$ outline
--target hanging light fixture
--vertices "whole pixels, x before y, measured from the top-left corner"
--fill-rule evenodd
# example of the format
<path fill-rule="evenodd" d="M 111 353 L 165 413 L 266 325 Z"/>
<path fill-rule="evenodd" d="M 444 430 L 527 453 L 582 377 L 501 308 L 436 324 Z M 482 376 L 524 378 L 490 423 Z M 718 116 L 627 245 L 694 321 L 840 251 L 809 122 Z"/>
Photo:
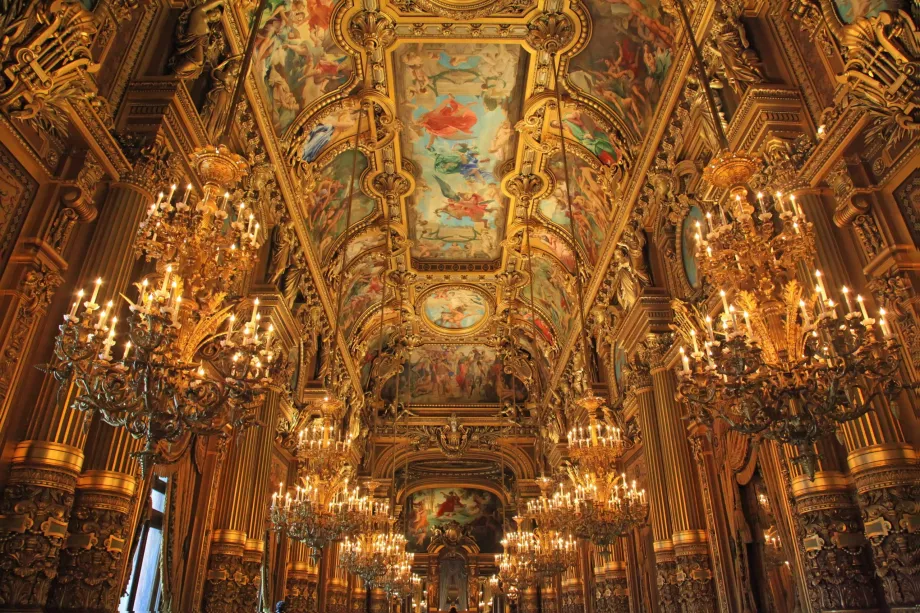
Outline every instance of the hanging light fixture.
<path fill-rule="evenodd" d="M 365 496 L 361 495 L 358 487 L 349 489 L 347 477 L 341 483 L 331 482 L 314 475 L 300 477 L 300 483 L 291 491 L 285 492 L 283 482 L 273 495 L 269 515 L 269 519 L 275 530 L 318 551 L 333 541 L 358 532 L 363 528 L 362 518 L 372 511 L 372 502 Z"/>
<path fill-rule="evenodd" d="M 127 332 L 119 332 L 115 294 L 105 297 L 104 279 L 96 279 L 88 299 L 81 289 L 56 338 L 53 362 L 42 367 L 64 385 L 73 384 L 77 390 L 72 406 L 90 416 L 97 413 L 107 424 L 127 429 L 133 437 L 145 440 L 143 449 L 135 454 L 145 477 L 153 464 L 176 461 L 195 437 L 242 430 L 253 424 L 266 390 L 283 387 L 283 361 L 273 327 L 261 325 L 257 299 L 253 301 L 251 318 L 240 326 L 236 320 L 237 301 L 228 298 L 226 290 L 246 275 L 255 263 L 264 236 L 245 203 L 230 203 L 230 192 L 248 171 L 247 163 L 223 144 L 196 149 L 191 155 L 191 164 L 204 187 L 200 197 L 189 183 L 180 194 L 176 184 L 160 193 L 137 232 L 135 251 L 155 265 L 155 272 L 135 283 L 138 293 L 135 300 L 128 299 Z M 254 21 L 221 140 L 228 139 L 232 118 L 242 95 L 242 83 L 250 67 L 257 26 Z M 254 20 L 260 18 L 268 0 L 262 0 Z"/>
<path fill-rule="evenodd" d="M 404 534 L 397 531 L 396 520 L 391 516 L 389 503 L 375 503 L 380 505 L 371 516 L 369 523 L 365 523 L 353 536 L 347 537 L 343 540 L 340 559 L 345 568 L 359 577 L 370 587 L 380 587 L 383 579 L 389 570 L 405 562 L 407 540 Z"/>
<path fill-rule="evenodd" d="M 814 292 L 808 292 L 796 279 L 798 271 L 813 266 L 814 232 L 794 196 L 756 194 L 758 208 L 751 204 L 747 184 L 760 163 L 752 156 L 733 152 L 724 133 L 696 40 L 691 34 L 689 40 L 721 149 L 705 169 L 703 178 L 715 187 L 729 192 L 727 214 L 721 205 L 706 214 L 706 223 L 697 224 L 697 259 L 701 274 L 719 289 L 723 310 L 716 320 L 682 303 L 675 304 L 677 327 L 686 345 L 681 348 L 678 397 L 688 403 L 692 419 L 708 426 L 718 419 L 731 429 L 793 446 L 797 454 L 794 460 L 808 477 L 813 477 L 819 460 L 813 443 L 836 430 L 840 424 L 857 419 L 883 399 L 893 403 L 905 388 L 899 377 L 900 345 L 893 337 L 883 310 L 876 319 L 868 315 L 864 299 L 843 286 L 840 305 L 830 298 L 820 271 L 814 271 Z M 686 32 L 692 30 L 683 0 L 676 0 Z"/>
<path fill-rule="evenodd" d="M 539 578 L 535 570 L 533 562 L 533 554 L 536 547 L 536 537 L 532 531 L 523 529 L 521 525 L 524 518 L 515 516 L 516 529 L 505 533 L 501 542 L 503 552 L 496 555 L 496 563 L 499 568 L 498 576 L 502 584 L 517 591 L 536 585 Z"/>

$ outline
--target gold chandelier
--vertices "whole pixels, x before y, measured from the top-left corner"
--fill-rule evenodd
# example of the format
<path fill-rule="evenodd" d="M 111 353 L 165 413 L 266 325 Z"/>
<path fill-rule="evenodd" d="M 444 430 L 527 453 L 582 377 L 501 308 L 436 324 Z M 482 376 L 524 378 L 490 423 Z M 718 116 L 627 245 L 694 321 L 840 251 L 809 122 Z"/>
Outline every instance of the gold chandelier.
<path fill-rule="evenodd" d="M 502 584 L 507 587 L 506 592 L 509 596 L 512 588 L 516 592 L 535 585 L 539 578 L 536 573 L 533 562 L 533 554 L 536 538 L 532 531 L 522 529 L 521 525 L 523 518 L 515 516 L 514 520 L 517 525 L 515 530 L 506 532 L 501 542 L 504 551 L 496 556 L 496 563 L 499 569 L 498 577 Z"/>
<path fill-rule="evenodd" d="M 334 422 L 334 415 L 324 413 L 322 417 L 317 418 L 299 432 L 296 445 L 296 456 L 300 465 L 300 469 L 304 474 L 313 475 L 323 482 L 327 483 L 333 480 L 343 466 L 350 465 L 352 437 L 341 429 L 336 430 Z"/>
<path fill-rule="evenodd" d="M 573 428 L 568 434 L 569 450 L 570 456 L 583 471 L 603 476 L 615 471 L 616 462 L 623 454 L 626 448 L 626 443 L 619 428 L 601 423 L 594 417 L 593 408 L 587 429 L 581 426 Z M 586 397 L 580 400 L 585 401 Z"/>
<path fill-rule="evenodd" d="M 377 503 L 374 511 L 365 518 L 360 529 L 352 536 L 346 537 L 343 542 L 340 556 L 343 566 L 349 571 L 360 577 L 369 587 L 380 587 L 383 579 L 389 570 L 405 563 L 407 540 L 405 535 L 396 530 L 396 519 L 391 516 L 389 503 Z"/>
<path fill-rule="evenodd" d="M 136 283 L 139 294 L 135 301 L 128 300 L 127 333 L 121 336 L 117 328 L 116 296 L 97 302 L 104 281 L 98 278 L 88 301 L 81 289 L 56 338 L 53 361 L 42 367 L 64 386 L 74 384 L 77 393 L 72 406 L 90 416 L 97 412 L 106 423 L 127 429 L 133 437 L 144 440 L 144 448 L 136 454 L 144 478 L 153 464 L 176 461 L 195 437 L 239 432 L 254 423 L 257 410 L 267 389 L 280 389 L 284 379 L 281 356 L 272 326 L 261 328 L 257 300 L 253 301 L 251 318 L 243 326 L 237 326 L 235 309 L 242 305 L 227 294 L 254 267 L 262 241 L 259 224 L 244 203 L 231 203 L 229 194 L 248 171 L 247 163 L 223 144 L 196 149 L 191 155 L 191 164 L 204 187 L 199 198 L 190 181 L 179 197 L 176 184 L 160 193 L 138 229 L 134 251 L 154 265 L 155 272 Z M 235 110 L 242 96 L 242 82 L 250 67 L 257 28 L 252 28 L 220 141 L 228 139 Z"/>
<path fill-rule="evenodd" d="M 136 454 L 144 476 L 151 465 L 175 460 L 194 435 L 217 435 L 230 426 L 236 433 L 251 425 L 265 391 L 283 386 L 283 361 L 272 326 L 261 326 L 257 298 L 252 304 L 251 317 L 239 326 L 234 311 L 241 303 L 227 299 L 227 288 L 251 269 L 261 242 L 257 225 L 237 221 L 227 224 L 228 193 L 247 171 L 245 161 L 224 147 L 197 149 L 190 159 L 205 187 L 201 198 L 194 198 L 190 184 L 178 199 L 175 184 L 152 204 L 136 238 L 136 251 L 155 263 L 156 272 L 135 283 L 139 295 L 128 300 L 127 333 L 118 331 L 116 296 L 107 301 L 100 297 L 105 280 L 97 278 L 88 300 L 81 289 L 57 336 L 53 362 L 45 367 L 63 386 L 72 381 L 78 391 L 72 406 L 90 416 L 97 412 L 106 423 L 127 429 L 133 437 L 145 439 L 145 447 Z"/>
<path fill-rule="evenodd" d="M 321 550 L 333 541 L 359 532 L 363 526 L 362 518 L 374 510 L 374 503 L 361 494 L 358 487 L 349 488 L 347 477 L 338 483 L 324 480 L 314 474 L 300 477 L 301 483 L 291 491 L 285 492 L 283 482 L 279 487 L 279 491 L 273 494 L 269 517 L 274 529 L 316 550 Z"/>
<path fill-rule="evenodd" d="M 689 37 L 696 63 L 722 149 L 704 170 L 704 179 L 717 188 L 728 191 L 728 213 L 719 205 L 717 219 L 711 210 L 697 230 L 697 259 L 702 275 L 718 288 L 723 308 L 718 320 L 678 302 L 675 306 L 677 326 L 683 340 L 678 396 L 688 403 L 692 419 L 710 426 L 716 418 L 737 431 L 792 445 L 798 453 L 794 460 L 810 478 L 815 474 L 817 459 L 814 443 L 844 423 L 861 417 L 881 398 L 893 402 L 905 387 L 899 379 L 899 348 L 881 310 L 878 320 L 869 316 L 861 295 L 854 298 L 847 287 L 841 289 L 844 305 L 838 305 L 829 296 L 820 271 L 814 271 L 814 292 L 808 292 L 796 278 L 800 268 L 808 268 L 815 250 L 813 229 L 793 197 L 775 193 L 772 212 L 763 194 L 757 194 L 758 208 L 752 205 L 746 185 L 758 167 L 759 159 L 730 151 L 694 36 Z M 677 2 L 685 29 L 691 31 L 683 0 Z"/>
<path fill-rule="evenodd" d="M 402 601 L 413 593 L 421 583 L 421 577 L 412 573 L 412 565 L 414 561 L 414 553 L 402 551 L 384 573 L 378 580 L 379 587 L 389 596 L 395 600 Z"/>

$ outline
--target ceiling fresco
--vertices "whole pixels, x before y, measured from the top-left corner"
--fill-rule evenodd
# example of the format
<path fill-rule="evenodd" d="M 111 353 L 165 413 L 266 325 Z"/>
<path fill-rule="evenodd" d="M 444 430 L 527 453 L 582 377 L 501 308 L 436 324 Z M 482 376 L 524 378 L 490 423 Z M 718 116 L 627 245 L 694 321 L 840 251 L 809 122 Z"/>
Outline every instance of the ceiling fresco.
<path fill-rule="evenodd" d="M 522 388 L 503 372 L 509 334 L 539 380 L 549 381 L 577 323 L 576 270 L 590 277 L 604 260 L 625 217 L 623 191 L 666 86 L 675 31 L 658 0 L 382 0 L 359 3 L 348 0 L 270 0 L 256 44 L 257 79 L 285 156 L 293 164 L 310 245 L 305 250 L 328 282 L 339 279 L 338 266 L 345 262 L 341 324 L 365 390 L 393 398 L 397 376 L 401 390 L 412 389 L 412 403 L 445 406 L 498 404 L 514 395 L 508 388 Z M 411 357 L 402 370 L 373 367 L 396 338 L 397 316 L 412 339 Z M 382 354 L 378 329 L 385 274 L 389 283 L 407 279 L 401 301 L 389 290 Z M 562 122 L 555 107 L 552 47 L 560 50 L 555 60 L 563 76 Z M 346 228 L 348 189 L 353 170 L 356 177 L 350 228 Z M 569 194 L 573 200 L 575 237 L 571 233 Z M 565 138 L 567 170 L 561 152 L 559 134 Z"/>
<path fill-rule="evenodd" d="M 351 79 L 354 68 L 353 58 L 336 43 L 333 34 L 333 13 L 337 5 L 343 4 L 332 0 L 269 0 L 269 7 L 262 19 L 263 26 L 257 36 L 253 58 L 253 66 L 262 71 L 260 84 L 272 113 L 272 122 L 277 134 L 283 135 L 285 131 L 304 110 L 328 94 L 341 88 Z"/>
<path fill-rule="evenodd" d="M 485 43 L 460 43 L 439 42 L 409 44 L 400 47 L 395 54 L 396 78 L 396 96 L 399 101 L 399 116 L 405 127 L 401 135 L 403 155 L 418 169 L 409 207 L 410 236 L 414 239 L 413 254 L 421 260 L 493 260 L 498 258 L 506 216 L 506 199 L 500 188 L 500 170 L 504 161 L 514 156 L 514 124 L 520 116 L 524 54 L 520 45 Z"/>

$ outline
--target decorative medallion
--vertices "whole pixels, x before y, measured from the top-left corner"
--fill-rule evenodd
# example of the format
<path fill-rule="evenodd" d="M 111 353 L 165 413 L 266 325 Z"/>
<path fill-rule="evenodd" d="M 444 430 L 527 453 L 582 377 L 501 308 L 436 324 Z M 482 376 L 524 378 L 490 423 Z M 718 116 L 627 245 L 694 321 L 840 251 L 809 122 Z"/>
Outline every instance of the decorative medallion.
<path fill-rule="evenodd" d="M 434 288 L 422 296 L 420 303 L 424 321 L 436 332 L 444 334 L 469 334 L 479 329 L 487 320 L 490 313 L 490 301 L 483 291 L 472 286 L 445 286 L 441 285 Z"/>

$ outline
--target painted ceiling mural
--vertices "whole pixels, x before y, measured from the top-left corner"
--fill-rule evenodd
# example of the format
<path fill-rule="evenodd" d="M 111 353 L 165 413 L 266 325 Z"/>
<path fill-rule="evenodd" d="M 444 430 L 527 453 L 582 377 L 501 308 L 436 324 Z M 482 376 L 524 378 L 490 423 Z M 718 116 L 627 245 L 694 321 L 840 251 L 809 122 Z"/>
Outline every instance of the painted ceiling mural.
<path fill-rule="evenodd" d="M 306 234 L 312 244 L 307 256 L 328 282 L 339 275 L 327 267 L 347 262 L 340 322 L 365 388 L 380 350 L 379 307 L 385 270 L 410 272 L 402 309 L 406 327 L 415 337 L 412 354 L 402 373 L 378 384 L 392 397 L 398 376 L 401 390 L 413 389 L 411 402 L 427 406 L 490 405 L 512 398 L 515 385 L 503 371 L 498 342 L 509 311 L 516 322 L 519 346 L 532 356 L 541 380 L 550 380 L 578 322 L 575 272 L 595 274 L 625 220 L 622 200 L 631 170 L 667 87 L 675 29 L 659 0 L 523 0 L 513 5 L 455 0 L 381 0 L 372 7 L 354 0 L 270 0 L 256 40 L 254 66 L 268 119 L 276 132 L 281 157 L 291 161 Z M 564 36 L 560 61 L 566 98 L 561 118 L 550 103 L 553 71 L 539 45 L 540 20 L 553 10 L 562 13 L 572 29 Z M 883 0 L 835 0 L 844 21 L 877 11 Z M 381 225 L 385 211 L 400 253 L 388 259 Z M 530 264 L 519 245 L 527 217 L 530 223 Z M 395 302 L 383 338 L 385 348 L 394 341 Z M 350 228 L 346 228 L 348 186 L 355 171 Z M 566 182 L 572 197 L 577 240 L 571 235 Z M 558 142 L 560 127 L 567 146 L 568 182 Z M 359 152 L 354 151 L 359 113 L 362 127 Z M 509 271 L 522 271 L 528 282 L 513 281 Z"/>
<path fill-rule="evenodd" d="M 587 0 L 586 4 L 595 34 L 584 49 L 571 60 L 568 67 L 568 81 L 584 93 L 599 98 L 623 123 L 633 136 L 641 135 L 649 123 L 662 93 L 662 88 L 672 61 L 671 49 L 673 45 L 674 34 L 670 21 L 662 12 L 660 0 Z"/>
<path fill-rule="evenodd" d="M 358 223 L 371 214 L 376 205 L 375 201 L 364 193 L 358 186 L 360 179 L 368 169 L 368 158 L 361 152 L 356 152 L 352 149 L 347 149 L 332 159 L 319 175 L 316 186 L 309 195 L 309 200 L 306 204 L 309 229 L 317 255 L 324 261 L 332 246 L 345 230 L 349 185 L 354 165 L 356 173 L 356 179 L 352 194 L 351 219 L 352 224 Z"/>
<path fill-rule="evenodd" d="M 513 154 L 514 134 L 512 127 L 520 114 L 521 98 L 520 81 L 522 52 L 520 45 L 465 43 L 418 43 L 403 46 L 395 53 L 396 77 L 396 95 L 399 102 L 399 116 L 406 128 L 402 133 L 403 154 L 419 168 L 409 211 L 409 219 L 416 257 L 427 260 L 492 260 L 498 258 L 505 222 L 505 198 L 500 189 L 499 167 Z"/>
<path fill-rule="evenodd" d="M 263 16 L 261 29 L 256 39 L 252 65 L 262 71 L 261 85 L 269 107 L 272 111 L 272 121 L 277 134 L 282 135 L 303 110 L 325 95 L 338 89 L 347 83 L 352 75 L 355 66 L 352 57 L 335 43 L 331 29 L 333 13 L 340 2 L 333 0 L 269 0 L 268 14 Z"/>

